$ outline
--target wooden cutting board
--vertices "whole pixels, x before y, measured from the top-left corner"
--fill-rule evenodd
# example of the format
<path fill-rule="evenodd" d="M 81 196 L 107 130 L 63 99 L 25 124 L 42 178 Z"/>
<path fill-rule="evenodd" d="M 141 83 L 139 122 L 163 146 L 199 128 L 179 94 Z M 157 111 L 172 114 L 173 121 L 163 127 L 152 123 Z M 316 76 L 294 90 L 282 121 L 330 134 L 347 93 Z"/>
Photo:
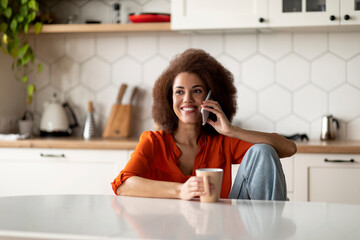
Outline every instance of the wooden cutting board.
<path fill-rule="evenodd" d="M 131 114 L 132 110 L 131 104 L 121 104 L 122 99 L 127 88 L 127 84 L 122 84 L 119 91 L 117 98 L 117 102 L 112 106 L 110 114 L 108 119 L 102 136 L 105 138 L 125 138 L 129 137 L 130 133 Z"/>

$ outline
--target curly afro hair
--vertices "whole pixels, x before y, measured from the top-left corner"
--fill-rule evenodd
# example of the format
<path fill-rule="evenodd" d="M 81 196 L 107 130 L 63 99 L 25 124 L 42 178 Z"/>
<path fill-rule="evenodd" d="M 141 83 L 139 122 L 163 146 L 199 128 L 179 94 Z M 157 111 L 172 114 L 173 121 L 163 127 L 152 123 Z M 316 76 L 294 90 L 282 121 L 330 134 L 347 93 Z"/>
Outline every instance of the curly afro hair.
<path fill-rule="evenodd" d="M 188 49 L 175 57 L 156 81 L 153 88 L 153 96 L 152 117 L 156 124 L 162 129 L 168 132 L 172 133 L 177 129 L 178 123 L 178 119 L 173 109 L 172 90 L 174 80 L 178 74 L 185 72 L 197 74 L 204 82 L 206 86 L 211 92 L 211 98 L 219 103 L 223 111 L 229 120 L 231 121 L 236 112 L 236 89 L 234 85 L 234 79 L 232 73 L 225 68 L 214 58 L 206 52 L 200 49 Z M 204 131 L 209 134 L 214 135 L 219 134 L 208 123 L 204 127 Z"/>

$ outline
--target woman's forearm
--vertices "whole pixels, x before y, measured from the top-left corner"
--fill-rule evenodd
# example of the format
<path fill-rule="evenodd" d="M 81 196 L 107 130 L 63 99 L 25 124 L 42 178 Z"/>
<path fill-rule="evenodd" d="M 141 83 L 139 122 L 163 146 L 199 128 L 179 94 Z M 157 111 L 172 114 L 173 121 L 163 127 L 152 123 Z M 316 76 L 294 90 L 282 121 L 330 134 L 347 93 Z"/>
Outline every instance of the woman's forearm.
<path fill-rule="evenodd" d="M 180 189 L 182 185 L 181 183 L 152 180 L 136 176 L 134 176 L 129 178 L 123 183 L 118 187 L 117 191 L 116 191 L 118 195 L 129 196 L 143 197 L 166 198 L 180 198 Z"/>
<path fill-rule="evenodd" d="M 233 126 L 228 136 L 235 138 L 237 138 L 248 142 L 256 144 L 257 143 L 265 143 L 270 145 L 275 149 L 278 154 L 280 158 L 288 157 L 291 156 L 296 153 L 297 150 L 296 145 L 293 141 L 291 141 L 280 135 L 271 133 L 266 133 L 248 130 L 243 129 L 235 126 Z"/>

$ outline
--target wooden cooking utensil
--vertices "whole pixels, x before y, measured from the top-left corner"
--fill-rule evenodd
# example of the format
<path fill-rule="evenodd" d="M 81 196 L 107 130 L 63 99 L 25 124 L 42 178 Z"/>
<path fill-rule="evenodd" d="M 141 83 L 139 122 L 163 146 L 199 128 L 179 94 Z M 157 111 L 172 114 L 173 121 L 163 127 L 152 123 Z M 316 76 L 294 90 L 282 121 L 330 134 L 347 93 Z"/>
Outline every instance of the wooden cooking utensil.
<path fill-rule="evenodd" d="M 131 104 L 121 104 L 122 99 L 127 88 L 127 84 L 122 84 L 119 91 L 117 98 L 117 102 L 113 105 L 108 119 L 102 136 L 105 138 L 125 138 L 129 137 L 130 133 L 131 108 Z"/>
<path fill-rule="evenodd" d="M 130 99 L 130 104 L 133 104 L 135 96 L 136 96 L 138 90 L 139 89 L 135 86 L 132 91 Z"/>

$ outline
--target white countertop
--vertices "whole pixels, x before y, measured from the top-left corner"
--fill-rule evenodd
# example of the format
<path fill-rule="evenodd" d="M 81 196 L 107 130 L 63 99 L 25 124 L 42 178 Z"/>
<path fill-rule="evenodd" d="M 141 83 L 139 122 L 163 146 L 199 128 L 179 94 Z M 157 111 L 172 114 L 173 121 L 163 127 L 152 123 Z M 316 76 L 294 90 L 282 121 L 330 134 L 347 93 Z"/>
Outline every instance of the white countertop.
<path fill-rule="evenodd" d="M 201 203 L 197 200 L 187 201 L 172 199 L 156 199 L 112 196 L 108 195 L 48 195 L 40 196 L 0 197 L 0 239 L 33 239 L 132 239 L 265 239 L 360 239 L 360 205 L 352 205 L 319 203 L 231 200 L 224 199 L 217 203 Z"/>

